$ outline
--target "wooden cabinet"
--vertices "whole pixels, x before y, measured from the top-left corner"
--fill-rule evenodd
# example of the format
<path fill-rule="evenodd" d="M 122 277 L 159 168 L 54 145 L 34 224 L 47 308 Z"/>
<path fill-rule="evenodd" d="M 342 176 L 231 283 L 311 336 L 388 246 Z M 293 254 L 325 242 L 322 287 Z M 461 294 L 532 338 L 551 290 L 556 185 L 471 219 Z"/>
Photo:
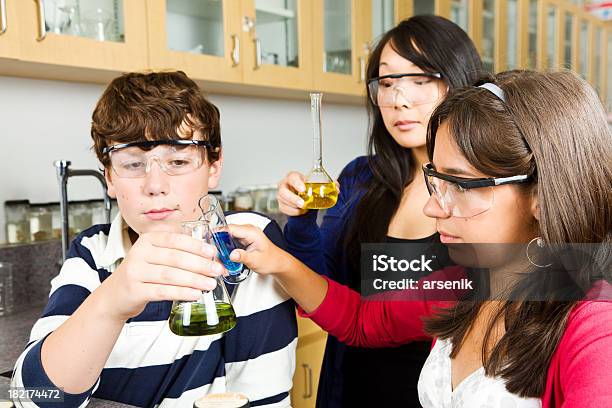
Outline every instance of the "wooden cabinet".
<path fill-rule="evenodd" d="M 308 319 L 305 319 L 298 316 L 298 344 L 296 354 L 296 369 L 293 381 L 293 387 L 291 393 L 292 406 L 295 408 L 314 408 L 316 403 L 316 397 L 327 336 L 317 325 Z"/>
<path fill-rule="evenodd" d="M 18 39 L 19 31 L 16 8 L 18 0 L 0 0 L 0 56 L 3 56 L 7 58 L 18 58 Z"/>
<path fill-rule="evenodd" d="M 453 20 L 467 31 L 481 53 L 487 69 L 497 71 L 522 67 L 543 68 L 570 67 L 591 82 L 604 99 L 608 88 L 607 55 L 608 41 L 612 27 L 586 12 L 583 7 L 566 0 L 0 0 L 0 75 L 8 75 L 105 83 L 122 72 L 146 70 L 176 69 L 185 71 L 209 92 L 306 99 L 310 90 L 326 92 L 326 101 L 362 104 L 365 93 L 365 69 L 370 50 L 383 33 L 402 20 L 416 14 L 438 14 Z"/>
<path fill-rule="evenodd" d="M 274 0 L 243 0 L 243 20 L 247 21 L 248 27 L 244 37 L 244 62 L 243 66 L 244 82 L 248 84 L 292 89 L 311 90 L 313 85 L 312 68 L 312 48 L 310 44 L 310 38 L 312 27 L 312 8 L 311 0 L 278 1 Z"/>
<path fill-rule="evenodd" d="M 119 72 L 147 69 L 145 6 L 143 0 L 117 0 L 101 2 L 69 2 L 61 3 L 65 7 L 60 7 L 60 2 L 45 2 L 45 0 L 12 1 L 17 7 L 17 14 L 19 21 L 19 57 L 22 61 Z"/>
<path fill-rule="evenodd" d="M 482 57 L 485 69 L 495 72 L 516 68 L 547 69 L 569 68 L 577 72 L 591 83 L 604 101 L 607 95 L 607 47 L 606 38 L 612 31 L 612 26 L 589 14 L 583 7 L 568 0 L 436 0 L 435 5 L 436 13 L 452 20 L 466 30 L 474 42 Z"/>
<path fill-rule="evenodd" d="M 313 0 L 313 29 L 311 34 L 313 62 L 314 88 L 326 92 L 334 92 L 359 96 L 365 96 L 366 65 L 370 52 L 382 35 L 403 19 L 410 17 L 414 9 L 414 0 Z"/>
<path fill-rule="evenodd" d="M 312 0 L 313 10 L 313 23 L 311 37 L 313 50 L 314 78 L 314 88 L 326 92 L 333 92 L 354 95 L 365 95 L 365 69 L 371 36 L 370 11 L 367 7 L 367 2 L 356 0 Z"/>
<path fill-rule="evenodd" d="M 226 93 L 250 93 L 274 96 L 300 96 L 305 99 L 311 89 L 316 88 L 324 92 L 339 95 L 360 94 L 356 81 L 346 81 L 345 86 L 338 86 L 332 81 L 329 87 L 317 80 L 313 67 L 317 66 L 316 59 L 312 54 L 321 54 L 315 45 L 317 29 L 317 5 L 311 0 L 215 0 L 147 0 L 147 12 L 150 64 L 153 69 L 171 68 L 184 70 L 195 79 L 204 82 L 209 90 Z M 346 87 L 349 82 L 353 87 Z"/>
<path fill-rule="evenodd" d="M 271 0 L 219 0 L 147 0 L 147 12 L 150 64 L 153 69 L 181 69 L 196 80 L 247 84 L 281 88 L 308 90 L 312 85 L 311 58 L 306 31 L 310 25 L 311 11 L 307 0 L 288 2 L 289 6 L 285 8 L 282 2 Z"/>
<path fill-rule="evenodd" d="M 238 83 L 242 81 L 241 47 L 242 39 L 242 28 L 238 17 L 241 12 L 239 1 L 146 0 L 149 62 L 151 68 L 155 70 L 168 69 L 181 69 L 194 79 Z"/>

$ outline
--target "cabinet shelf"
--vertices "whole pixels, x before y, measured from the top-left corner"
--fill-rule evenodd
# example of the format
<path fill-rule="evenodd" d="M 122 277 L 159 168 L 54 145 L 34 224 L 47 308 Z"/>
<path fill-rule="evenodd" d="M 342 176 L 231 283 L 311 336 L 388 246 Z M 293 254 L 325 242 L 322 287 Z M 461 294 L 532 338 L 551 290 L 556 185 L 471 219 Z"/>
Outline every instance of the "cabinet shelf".
<path fill-rule="evenodd" d="M 197 5 L 194 2 L 181 0 L 167 0 L 167 11 L 170 13 L 206 20 L 211 20 L 215 21 L 222 18 L 222 2 L 219 0 L 205 0 Z"/>
<path fill-rule="evenodd" d="M 288 9 L 271 7 L 264 6 L 256 7 L 257 17 L 257 24 L 265 24 L 279 22 L 283 22 L 290 19 L 295 19 L 296 15 L 294 11 Z"/>

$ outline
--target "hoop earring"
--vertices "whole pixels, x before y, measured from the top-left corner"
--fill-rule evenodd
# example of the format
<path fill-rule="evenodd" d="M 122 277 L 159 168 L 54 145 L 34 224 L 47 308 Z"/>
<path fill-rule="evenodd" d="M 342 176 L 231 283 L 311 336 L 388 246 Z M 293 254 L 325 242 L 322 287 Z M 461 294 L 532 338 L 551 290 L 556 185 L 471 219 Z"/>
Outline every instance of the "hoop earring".
<path fill-rule="evenodd" d="M 526 250 L 526 255 L 529 262 L 534 266 L 540 268 L 545 268 L 549 267 L 553 264 L 551 263 L 544 265 L 540 265 L 534 262 L 531 258 L 529 254 L 529 250 L 532 243 L 536 242 L 537 247 L 542 248 L 546 247 L 545 246 L 544 242 L 541 237 L 536 237 L 531 240 L 528 244 Z"/>

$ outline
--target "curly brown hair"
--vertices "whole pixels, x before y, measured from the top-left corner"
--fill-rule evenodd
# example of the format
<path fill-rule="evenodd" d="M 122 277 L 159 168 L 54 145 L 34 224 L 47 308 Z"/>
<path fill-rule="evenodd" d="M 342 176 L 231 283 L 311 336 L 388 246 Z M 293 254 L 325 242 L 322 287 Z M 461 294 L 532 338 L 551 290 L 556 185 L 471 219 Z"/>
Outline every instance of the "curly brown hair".
<path fill-rule="evenodd" d="M 126 73 L 114 79 L 105 90 L 98 102 L 92 116 L 91 136 L 94 143 L 93 149 L 104 167 L 108 168 L 110 164 L 108 155 L 103 153 L 103 149 L 111 144 L 155 140 L 192 139 L 196 133 L 200 133 L 202 138 L 212 143 L 213 149 L 207 149 L 207 157 L 209 165 L 219 159 L 221 143 L 219 117 L 219 109 L 205 98 L 197 84 L 181 71 L 172 72 Z"/>

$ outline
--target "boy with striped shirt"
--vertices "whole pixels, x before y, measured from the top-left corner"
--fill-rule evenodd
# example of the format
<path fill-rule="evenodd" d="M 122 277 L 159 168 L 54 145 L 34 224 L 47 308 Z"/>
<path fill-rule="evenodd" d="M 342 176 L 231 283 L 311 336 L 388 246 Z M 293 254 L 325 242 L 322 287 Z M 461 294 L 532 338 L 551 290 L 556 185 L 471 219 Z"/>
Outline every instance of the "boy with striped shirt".
<path fill-rule="evenodd" d="M 139 406 L 191 407 L 194 400 L 208 393 L 230 391 L 244 393 L 254 406 L 287 407 L 295 365 L 296 327 L 293 303 L 272 278 L 254 274 L 237 286 L 228 285 L 237 317 L 237 326 L 228 333 L 201 337 L 179 337 L 170 332 L 167 322 L 173 300 L 197 300 L 203 291 L 215 287 L 215 277 L 225 272 L 222 265 L 214 260 L 215 248 L 180 233 L 180 222 L 198 219 L 198 199 L 219 183 L 222 161 L 218 109 L 203 97 L 197 85 L 182 72 L 144 74 L 130 73 L 113 80 L 100 99 L 93 114 L 91 131 L 95 151 L 103 166 L 109 194 L 117 199 L 120 213 L 110 225 L 97 225 L 83 232 L 73 241 L 66 260 L 58 276 L 53 279 L 48 303 L 32 330 L 29 343 L 15 365 L 12 382 L 13 387 L 58 387 L 64 390 L 64 402 L 52 406 L 85 406 L 92 397 L 111 400 Z M 255 224 L 277 245 L 284 245 L 277 223 L 255 213 L 236 213 L 227 215 L 228 224 Z M 37 406 L 30 402 L 18 402 L 18 406 Z"/>

